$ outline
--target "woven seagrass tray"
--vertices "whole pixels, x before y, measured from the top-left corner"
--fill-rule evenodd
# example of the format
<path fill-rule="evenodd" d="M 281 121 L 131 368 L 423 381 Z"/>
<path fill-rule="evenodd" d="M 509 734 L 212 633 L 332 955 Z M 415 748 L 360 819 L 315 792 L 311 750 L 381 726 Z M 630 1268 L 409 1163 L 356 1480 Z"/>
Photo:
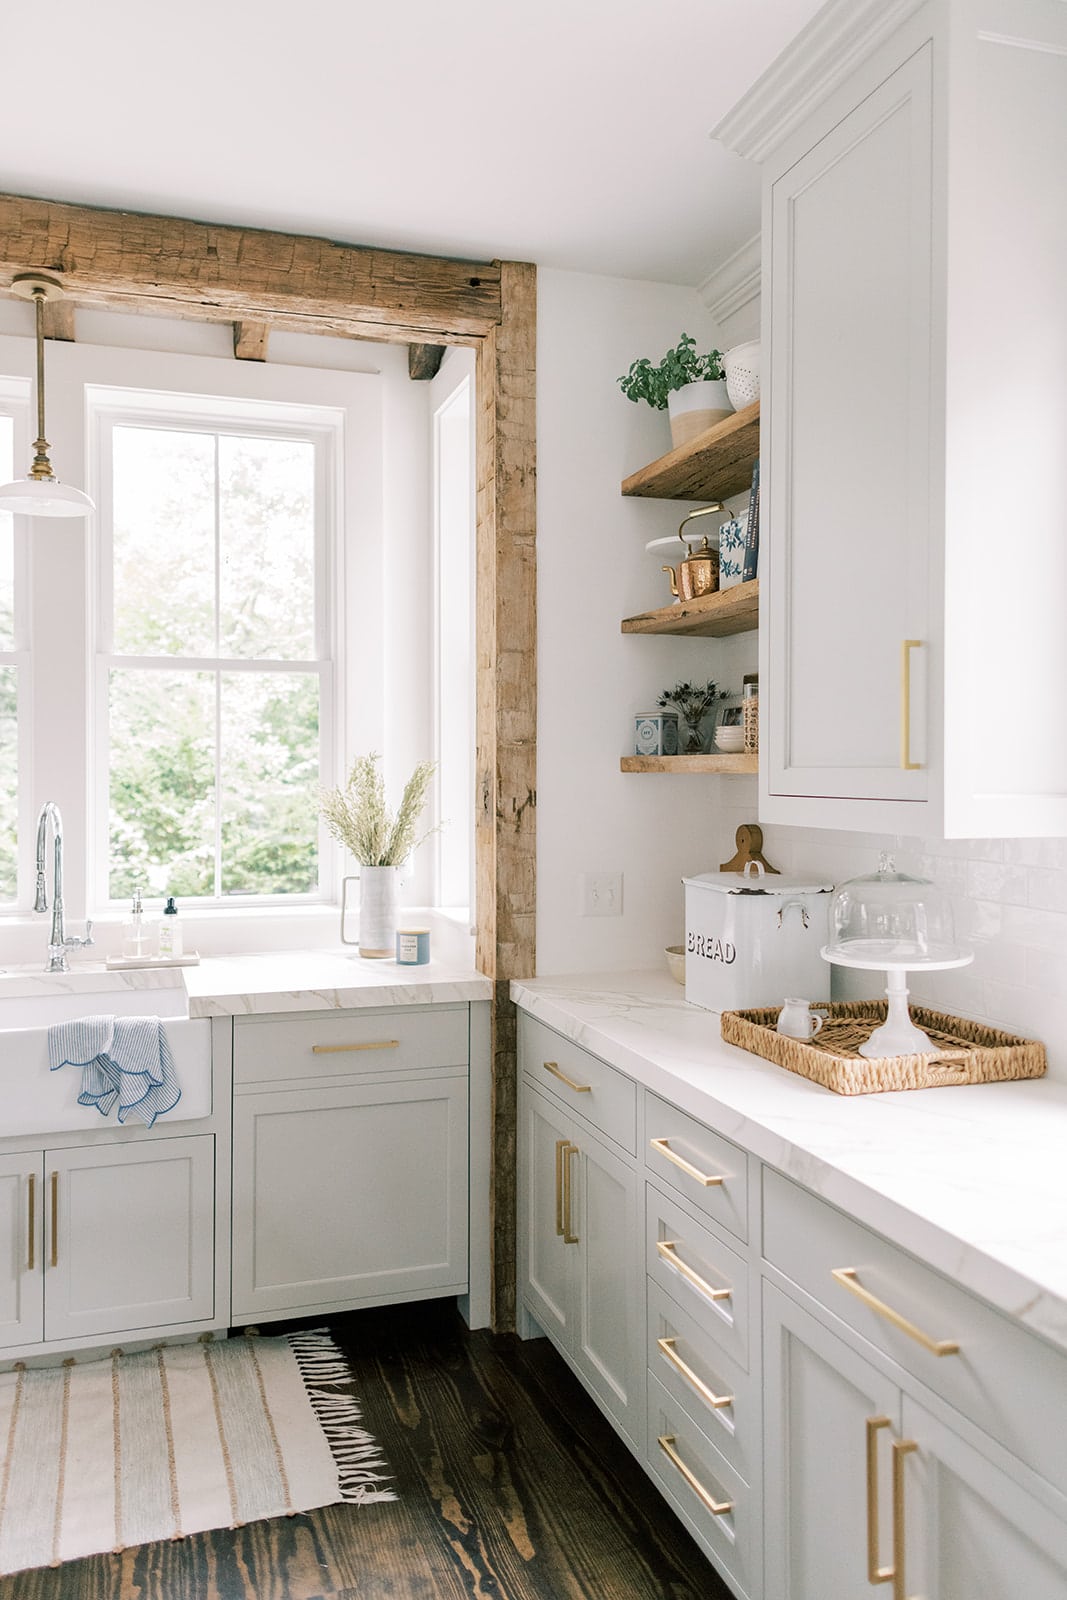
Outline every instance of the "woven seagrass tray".
<path fill-rule="evenodd" d="M 914 1005 L 909 1007 L 911 1017 L 940 1048 L 938 1053 L 867 1059 L 858 1053 L 858 1048 L 887 1017 L 886 1001 L 835 1003 L 817 1008 L 827 1014 L 822 1030 L 808 1042 L 777 1034 L 778 1007 L 723 1012 L 721 1019 L 722 1038 L 844 1095 L 1032 1078 L 1044 1075 L 1047 1067 L 1045 1045 L 988 1026 Z"/>

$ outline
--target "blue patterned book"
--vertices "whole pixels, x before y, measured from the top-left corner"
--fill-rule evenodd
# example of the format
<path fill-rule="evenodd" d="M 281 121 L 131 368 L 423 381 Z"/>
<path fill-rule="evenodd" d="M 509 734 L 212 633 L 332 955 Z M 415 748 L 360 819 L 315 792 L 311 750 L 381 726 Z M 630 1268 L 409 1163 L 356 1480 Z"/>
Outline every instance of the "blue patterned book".
<path fill-rule="evenodd" d="M 743 564 L 742 581 L 749 581 L 757 577 L 758 567 L 759 535 L 759 507 L 760 497 L 759 474 L 759 458 L 757 457 L 753 468 L 752 483 L 747 522 Z"/>

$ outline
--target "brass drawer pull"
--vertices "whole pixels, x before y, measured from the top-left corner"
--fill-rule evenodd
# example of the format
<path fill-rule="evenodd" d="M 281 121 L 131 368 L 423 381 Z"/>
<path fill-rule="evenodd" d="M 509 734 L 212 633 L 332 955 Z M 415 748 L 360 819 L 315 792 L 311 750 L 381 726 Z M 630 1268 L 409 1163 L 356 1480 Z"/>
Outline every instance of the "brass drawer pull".
<path fill-rule="evenodd" d="M 901 744 L 900 767 L 905 770 L 921 770 L 922 763 L 914 762 L 911 757 L 911 650 L 923 647 L 923 641 L 914 639 L 904 639 L 902 643 L 901 670 Z"/>
<path fill-rule="evenodd" d="M 58 1171 L 53 1171 L 50 1176 L 51 1200 L 51 1241 L 50 1264 L 52 1268 L 58 1267 L 58 1209 L 59 1199 L 58 1195 L 59 1175 Z"/>
<path fill-rule="evenodd" d="M 951 1340 L 935 1340 L 865 1288 L 858 1281 L 856 1268 L 849 1267 L 832 1269 L 832 1277 L 869 1307 L 918 1343 L 933 1355 L 940 1357 L 959 1353 L 960 1347 L 958 1342 Z"/>
<path fill-rule="evenodd" d="M 718 1396 L 711 1390 L 676 1352 L 676 1337 L 657 1338 L 657 1345 L 664 1356 L 710 1407 L 717 1409 L 731 1405 L 734 1397 L 730 1395 Z"/>
<path fill-rule="evenodd" d="M 556 1234 L 560 1237 L 564 1236 L 563 1208 L 563 1153 L 570 1142 L 566 1139 L 556 1140 L 555 1151 L 555 1191 L 556 1213 Z"/>
<path fill-rule="evenodd" d="M 560 1070 L 557 1063 L 550 1061 L 544 1061 L 543 1065 L 546 1070 L 562 1082 L 573 1091 L 577 1093 L 588 1093 L 592 1091 L 592 1086 L 588 1084 L 579 1084 L 570 1078 Z"/>
<path fill-rule="evenodd" d="M 567 1142 L 562 1153 L 563 1169 L 562 1173 L 563 1213 L 563 1239 L 565 1244 L 579 1244 L 579 1236 L 573 1231 L 572 1214 L 572 1187 L 570 1157 L 580 1154 L 578 1147 L 571 1142 Z"/>
<path fill-rule="evenodd" d="M 893 1579 L 894 1567 L 880 1567 L 878 1529 L 879 1519 L 877 1453 L 877 1436 L 880 1429 L 891 1427 L 891 1419 L 885 1416 L 866 1418 L 866 1463 L 868 1583 L 873 1586 Z"/>
<path fill-rule="evenodd" d="M 27 1271 L 35 1270 L 36 1222 L 36 1175 L 31 1172 L 28 1176 L 28 1246 Z"/>
<path fill-rule="evenodd" d="M 336 1045 L 326 1045 L 316 1044 L 312 1046 L 312 1053 L 317 1054 L 342 1053 L 398 1048 L 401 1042 L 394 1039 L 359 1043 L 351 1043 Z"/>
<path fill-rule="evenodd" d="M 918 1449 L 917 1442 L 910 1440 L 896 1440 L 892 1446 L 892 1481 L 893 1499 L 892 1506 L 893 1528 L 893 1566 L 891 1570 L 893 1600 L 907 1600 L 905 1570 L 906 1548 L 905 1493 L 905 1460 L 907 1455 Z"/>
<path fill-rule="evenodd" d="M 677 1254 L 677 1241 L 658 1240 L 656 1246 L 657 1250 L 661 1257 L 687 1280 L 705 1297 L 714 1302 L 731 1298 L 732 1288 L 715 1289 L 681 1259 Z"/>
<path fill-rule="evenodd" d="M 717 1501 L 682 1460 L 674 1448 L 675 1435 L 658 1436 L 657 1443 L 708 1511 L 714 1516 L 724 1516 L 733 1510 L 734 1501 Z"/>
<path fill-rule="evenodd" d="M 723 1175 L 706 1175 L 671 1149 L 667 1138 L 654 1138 L 650 1142 L 651 1147 L 679 1168 L 687 1175 L 703 1186 L 723 1185 L 725 1179 Z"/>

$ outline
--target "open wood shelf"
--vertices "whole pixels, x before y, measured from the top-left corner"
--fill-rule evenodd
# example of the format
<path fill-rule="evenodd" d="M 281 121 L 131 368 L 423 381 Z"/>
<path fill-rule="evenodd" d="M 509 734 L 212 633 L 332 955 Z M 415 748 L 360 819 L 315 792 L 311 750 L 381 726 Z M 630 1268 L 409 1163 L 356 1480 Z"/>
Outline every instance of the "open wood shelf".
<path fill-rule="evenodd" d="M 741 752 L 730 754 L 715 753 L 668 756 L 623 756 L 620 761 L 620 771 L 625 772 L 713 773 L 738 775 L 758 773 L 758 754 Z"/>
<path fill-rule="evenodd" d="M 621 630 L 623 634 L 668 635 L 699 637 L 725 637 L 756 629 L 758 625 L 759 581 L 754 579 L 699 598 L 639 614 L 621 621 Z"/>
<path fill-rule="evenodd" d="M 732 415 L 666 455 L 638 470 L 623 481 L 621 491 L 623 495 L 684 500 L 721 499 L 747 491 L 751 485 L 753 465 L 759 453 L 759 424 L 760 406 L 758 401 Z"/>

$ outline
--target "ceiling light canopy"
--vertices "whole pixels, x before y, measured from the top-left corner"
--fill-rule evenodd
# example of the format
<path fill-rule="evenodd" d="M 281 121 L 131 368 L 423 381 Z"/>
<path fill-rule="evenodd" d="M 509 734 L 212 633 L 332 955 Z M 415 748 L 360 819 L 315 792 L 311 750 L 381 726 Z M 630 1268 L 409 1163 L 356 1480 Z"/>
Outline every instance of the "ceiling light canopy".
<path fill-rule="evenodd" d="M 44 307 L 46 300 L 62 297 L 64 290 L 57 280 L 39 272 L 19 274 L 12 280 L 11 291 L 25 299 L 33 299 L 35 306 L 37 428 L 33 459 L 27 477 L 0 486 L 0 510 L 19 515 L 58 517 L 83 516 L 95 508 L 91 498 L 79 489 L 61 483 L 55 476 L 48 454 L 49 447 L 45 434 L 44 335 Z"/>

